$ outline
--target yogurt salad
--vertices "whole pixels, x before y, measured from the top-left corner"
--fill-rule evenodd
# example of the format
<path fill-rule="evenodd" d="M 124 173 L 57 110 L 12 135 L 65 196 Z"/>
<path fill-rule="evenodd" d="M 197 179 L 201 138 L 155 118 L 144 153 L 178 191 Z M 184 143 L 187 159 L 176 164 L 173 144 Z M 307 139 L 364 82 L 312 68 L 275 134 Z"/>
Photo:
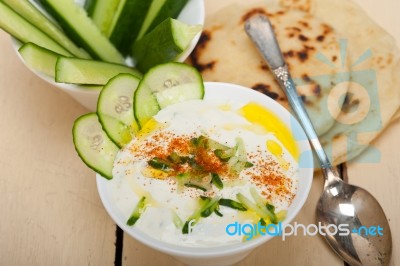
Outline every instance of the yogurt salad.
<path fill-rule="evenodd" d="M 298 148 L 289 130 L 274 114 L 257 103 L 228 101 L 221 99 L 215 100 L 193 100 L 171 105 L 158 112 L 118 154 L 114 163 L 113 178 L 109 183 L 115 203 L 120 211 L 126 218 L 127 223 L 136 227 L 152 237 L 178 245 L 191 246 L 201 246 L 220 245 L 243 241 L 243 234 L 228 235 L 226 231 L 227 226 L 232 223 L 247 224 L 264 224 L 277 223 L 285 217 L 285 212 L 296 194 L 298 182 Z"/>
<path fill-rule="evenodd" d="M 313 169 L 300 167 L 299 161 L 312 163 L 311 150 L 304 133 L 295 119 L 281 106 L 263 94 L 237 85 L 222 83 L 203 83 L 200 75 L 193 67 L 180 63 L 168 63 L 156 67 L 145 74 L 141 80 L 126 74 L 115 76 L 103 89 L 99 98 L 97 112 L 84 115 L 75 121 L 73 131 L 75 148 L 83 161 L 97 173 L 98 190 L 104 206 L 117 224 L 126 232 L 142 242 L 164 252 L 184 259 L 192 256 L 207 259 L 210 255 L 226 259 L 235 254 L 230 260 L 233 264 L 256 246 L 272 238 L 269 229 L 276 230 L 278 225 L 290 222 L 304 204 L 311 186 Z"/>

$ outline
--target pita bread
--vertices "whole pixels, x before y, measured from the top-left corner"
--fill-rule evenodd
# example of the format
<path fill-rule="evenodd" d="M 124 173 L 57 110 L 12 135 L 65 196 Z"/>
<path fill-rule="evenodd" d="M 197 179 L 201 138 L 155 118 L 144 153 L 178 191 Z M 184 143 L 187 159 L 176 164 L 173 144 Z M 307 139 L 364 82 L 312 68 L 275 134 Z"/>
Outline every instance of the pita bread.
<path fill-rule="evenodd" d="M 347 0 L 313 0 L 309 1 L 313 15 L 325 18 L 335 29 L 340 35 L 347 39 L 347 48 L 352 67 L 351 72 L 351 83 L 349 89 L 351 93 L 351 100 L 345 102 L 336 123 L 321 139 L 325 149 L 331 156 L 335 165 L 353 159 L 369 146 L 372 140 L 377 137 L 390 122 L 400 105 L 400 60 L 399 51 L 393 38 L 383 29 L 379 26 L 356 4 Z M 368 110 L 361 107 L 370 103 Z M 356 121 L 351 121 L 350 116 L 356 117 Z M 359 89 L 360 82 L 364 83 L 363 88 Z M 367 53 L 369 56 L 363 57 Z M 376 86 L 372 85 L 376 81 Z"/>
<path fill-rule="evenodd" d="M 301 81 L 302 71 L 306 71 L 308 78 L 324 74 L 331 78 L 325 80 L 335 81 L 335 75 L 342 74 L 342 78 L 322 89 L 320 98 L 306 98 L 306 108 L 319 135 L 325 150 L 335 165 L 353 159 L 368 147 L 371 142 L 376 138 L 391 121 L 399 116 L 400 96 L 400 57 L 394 39 L 371 19 L 366 14 L 359 6 L 348 0 L 278 0 L 273 1 L 228 7 L 206 19 L 205 32 L 199 45 L 192 56 L 193 62 L 202 72 L 205 80 L 231 82 L 251 87 L 258 83 L 267 85 L 265 93 L 287 107 L 287 103 L 282 92 L 277 86 L 267 69 L 263 69 L 262 58 L 247 38 L 240 23 L 242 16 L 255 8 L 260 8 L 261 12 L 267 12 L 275 29 L 280 44 L 293 77 L 297 79 L 297 86 Z M 301 33 L 310 39 L 320 36 L 318 30 L 323 25 L 329 29 L 329 34 L 323 35 L 326 42 L 323 46 L 314 45 L 317 51 L 308 55 L 309 60 L 302 62 L 300 58 L 288 56 L 288 52 L 293 49 L 299 49 L 304 43 L 298 41 Z M 299 22 L 300 16 L 312 28 L 311 32 L 301 26 L 298 38 L 290 38 L 286 28 L 294 26 L 290 24 Z M 300 85 L 298 89 L 300 94 L 305 93 Z M 276 15 L 279 10 L 285 11 L 280 15 Z M 323 59 L 320 54 L 325 55 L 325 64 Z M 339 62 L 334 62 L 334 56 Z M 377 156 L 371 160 L 378 160 Z M 339 44 L 343 45 L 341 50 Z"/>
<path fill-rule="evenodd" d="M 331 128 L 340 112 L 340 108 L 327 108 L 328 97 L 331 93 L 331 88 L 342 81 L 349 79 L 349 68 L 347 62 L 343 66 L 342 75 L 337 75 L 337 70 L 319 58 L 319 56 L 335 64 L 339 62 L 340 55 L 339 38 L 329 25 L 309 14 L 298 10 L 291 10 L 277 5 L 261 3 L 248 5 L 230 5 L 219 12 L 206 18 L 203 34 L 199 43 L 190 57 L 192 64 L 198 68 L 206 81 L 217 81 L 234 83 L 258 90 L 264 93 L 286 107 L 290 108 L 286 98 L 258 51 L 251 42 L 244 31 L 244 21 L 253 14 L 263 13 L 269 17 L 273 26 L 290 71 L 318 134 L 321 135 Z M 342 105 L 344 98 L 336 95 L 335 105 Z"/>

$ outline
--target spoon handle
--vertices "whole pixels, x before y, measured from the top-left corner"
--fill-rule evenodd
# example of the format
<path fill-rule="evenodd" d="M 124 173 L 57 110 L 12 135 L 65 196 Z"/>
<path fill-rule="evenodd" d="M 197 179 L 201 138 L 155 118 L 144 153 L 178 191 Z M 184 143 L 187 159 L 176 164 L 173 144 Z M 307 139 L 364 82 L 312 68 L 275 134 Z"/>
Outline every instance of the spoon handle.
<path fill-rule="evenodd" d="M 267 64 L 280 86 L 284 91 L 294 112 L 297 116 L 307 135 L 316 153 L 322 168 L 326 171 L 331 171 L 335 173 L 329 160 L 320 142 L 313 126 L 305 109 L 302 101 L 298 94 L 294 83 L 289 72 L 270 22 L 265 15 L 255 15 L 246 21 L 245 26 L 245 31 L 261 53 L 266 61 Z"/>

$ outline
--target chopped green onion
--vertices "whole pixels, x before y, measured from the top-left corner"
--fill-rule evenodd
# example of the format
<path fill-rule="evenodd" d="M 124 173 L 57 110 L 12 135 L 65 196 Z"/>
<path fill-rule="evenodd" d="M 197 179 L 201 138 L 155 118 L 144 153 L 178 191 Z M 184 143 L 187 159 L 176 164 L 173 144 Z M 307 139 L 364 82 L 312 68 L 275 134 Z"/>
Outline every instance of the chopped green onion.
<path fill-rule="evenodd" d="M 219 212 L 218 208 L 214 210 L 214 213 L 218 216 L 223 217 L 223 214 L 220 212 Z"/>
<path fill-rule="evenodd" d="M 190 224 L 193 219 L 195 221 L 191 223 L 193 224 L 197 223 L 200 218 L 202 217 L 202 213 L 206 210 L 210 208 L 212 206 L 216 204 L 215 208 L 213 208 L 213 212 L 218 206 L 219 197 L 214 197 L 214 198 L 204 201 L 198 210 L 195 211 L 188 219 L 185 223 L 182 229 L 182 233 L 184 234 L 188 234 L 189 232 L 189 222 Z"/>
<path fill-rule="evenodd" d="M 200 196 L 200 198 L 202 201 L 211 200 L 211 198 L 204 196 Z"/>
<path fill-rule="evenodd" d="M 214 211 L 215 213 L 215 209 L 216 211 L 218 207 L 218 201 L 215 201 L 214 203 L 207 208 L 206 208 L 200 213 L 201 217 L 205 217 L 203 218 L 210 216 Z"/>
<path fill-rule="evenodd" d="M 135 224 L 140 217 L 146 206 L 145 202 L 146 198 L 146 197 L 143 196 L 139 201 L 134 210 L 129 218 L 127 222 L 127 225 L 132 226 Z"/>
<path fill-rule="evenodd" d="M 249 168 L 255 165 L 252 163 L 247 161 L 244 166 L 245 168 Z"/>
<path fill-rule="evenodd" d="M 189 157 L 187 162 L 188 162 L 189 165 L 193 170 L 198 171 L 204 171 L 204 169 L 201 165 L 197 164 L 197 163 L 194 157 Z"/>
<path fill-rule="evenodd" d="M 222 198 L 219 200 L 219 204 L 223 206 L 227 207 L 241 211 L 246 211 L 247 209 L 239 202 L 230 199 L 226 199 Z"/>
<path fill-rule="evenodd" d="M 182 229 L 182 233 L 184 234 L 188 234 L 189 232 L 189 227 L 188 229 L 189 224 L 193 219 L 189 220 L 187 220 L 184 225 Z"/>
<path fill-rule="evenodd" d="M 266 208 L 270 211 L 274 213 L 275 211 L 275 206 L 272 205 L 267 202 L 266 204 Z"/>
<path fill-rule="evenodd" d="M 200 136 L 196 138 L 192 138 L 190 142 L 191 142 L 192 145 L 196 148 L 207 148 L 208 146 L 208 138 L 202 135 L 200 135 Z"/>
<path fill-rule="evenodd" d="M 223 189 L 223 185 L 222 181 L 219 176 L 218 174 L 214 173 L 211 174 L 212 178 L 211 182 L 219 189 Z"/>
<path fill-rule="evenodd" d="M 182 163 L 181 157 L 175 152 L 173 152 L 166 158 L 173 163 L 178 164 Z"/>
<path fill-rule="evenodd" d="M 208 190 L 207 189 L 199 185 L 191 183 L 186 183 L 183 185 L 190 188 L 194 188 L 204 191 L 204 192 Z"/>
<path fill-rule="evenodd" d="M 171 169 L 169 162 L 160 158 L 156 157 L 155 157 L 149 161 L 148 162 L 149 165 L 155 169 L 164 170 L 162 171 L 167 171 Z"/>

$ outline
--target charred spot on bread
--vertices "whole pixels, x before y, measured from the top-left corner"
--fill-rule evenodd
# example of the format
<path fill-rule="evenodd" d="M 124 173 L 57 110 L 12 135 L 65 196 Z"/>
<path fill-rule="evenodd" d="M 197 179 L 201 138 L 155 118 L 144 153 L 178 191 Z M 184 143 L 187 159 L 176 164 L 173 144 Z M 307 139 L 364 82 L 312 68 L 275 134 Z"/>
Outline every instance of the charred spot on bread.
<path fill-rule="evenodd" d="M 268 71 L 269 69 L 269 68 L 266 64 L 262 63 L 260 66 L 261 69 L 264 70 Z"/>
<path fill-rule="evenodd" d="M 312 91 L 314 94 L 314 95 L 319 97 L 320 95 L 321 97 L 321 88 L 319 84 L 314 84 Z"/>
<path fill-rule="evenodd" d="M 324 35 L 320 35 L 316 37 L 316 40 L 319 42 L 323 42 L 325 38 L 325 36 Z"/>
<path fill-rule="evenodd" d="M 250 18 L 255 15 L 260 14 L 261 14 L 272 17 L 272 14 L 267 13 L 264 9 L 259 7 L 256 7 L 251 9 L 247 12 L 241 17 L 240 23 L 244 23 Z"/>
<path fill-rule="evenodd" d="M 256 84 L 251 87 L 251 88 L 266 95 L 274 100 L 277 100 L 279 98 L 279 94 L 275 92 L 271 91 L 271 86 L 267 84 L 259 83 Z"/>
<path fill-rule="evenodd" d="M 309 40 L 310 39 L 302 34 L 299 35 L 299 40 L 305 42 Z"/>
<path fill-rule="evenodd" d="M 306 74 L 304 74 L 300 77 L 306 82 L 310 82 L 311 80 L 311 78 Z"/>
<path fill-rule="evenodd" d="M 303 62 L 307 60 L 308 58 L 308 54 L 307 50 L 303 50 L 298 52 L 297 51 L 297 55 L 300 61 Z"/>
<path fill-rule="evenodd" d="M 291 50 L 290 50 L 286 52 L 283 52 L 283 56 L 286 58 L 295 56 L 294 55 L 294 52 Z"/>
<path fill-rule="evenodd" d="M 209 69 L 213 69 L 213 68 L 217 62 L 216 60 L 210 61 L 211 62 L 202 63 L 200 62 L 199 57 L 200 57 L 202 52 L 206 47 L 211 40 L 212 38 L 212 32 L 209 30 L 204 30 L 201 35 L 197 44 L 193 51 L 190 55 L 189 58 L 190 62 L 199 72 L 203 72 Z"/>

